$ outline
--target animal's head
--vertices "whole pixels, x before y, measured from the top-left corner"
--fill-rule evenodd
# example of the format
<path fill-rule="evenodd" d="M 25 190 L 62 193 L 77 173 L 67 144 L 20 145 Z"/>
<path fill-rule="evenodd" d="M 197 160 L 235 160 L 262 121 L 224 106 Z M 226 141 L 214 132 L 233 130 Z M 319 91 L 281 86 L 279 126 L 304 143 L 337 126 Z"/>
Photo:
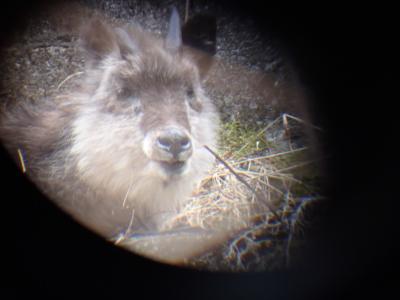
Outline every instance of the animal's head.
<path fill-rule="evenodd" d="M 214 107 L 203 91 L 201 84 L 204 75 L 209 66 L 200 63 L 189 49 L 183 46 L 179 16 L 174 8 L 170 21 L 168 33 L 164 40 L 159 40 L 135 27 L 112 29 L 98 20 L 88 25 L 83 34 L 83 45 L 89 56 L 88 80 L 86 84 L 92 88 L 89 96 L 82 95 L 79 113 L 73 125 L 74 144 L 71 151 L 78 157 L 78 166 L 81 172 L 105 181 L 120 177 L 114 182 L 129 181 L 131 172 L 135 176 L 158 177 L 165 181 L 183 176 L 189 172 L 196 173 L 203 173 L 204 165 L 209 165 L 210 155 L 203 148 L 203 144 L 214 145 L 218 119 Z M 109 174 L 109 178 L 101 174 Z"/>

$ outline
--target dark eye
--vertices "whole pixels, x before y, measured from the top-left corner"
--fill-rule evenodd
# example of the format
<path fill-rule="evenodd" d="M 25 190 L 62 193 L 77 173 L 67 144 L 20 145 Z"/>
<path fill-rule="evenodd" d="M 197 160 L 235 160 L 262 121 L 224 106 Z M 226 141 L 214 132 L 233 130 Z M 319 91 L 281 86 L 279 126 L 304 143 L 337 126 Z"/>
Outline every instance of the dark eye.
<path fill-rule="evenodd" d="M 193 88 L 188 88 L 186 91 L 187 100 L 190 107 L 194 110 L 198 112 L 200 112 L 202 109 L 202 105 L 200 101 L 196 95 Z"/>
<path fill-rule="evenodd" d="M 125 100 L 131 97 L 132 95 L 132 91 L 126 87 L 122 87 L 117 90 L 117 96 L 118 100 Z"/>
<path fill-rule="evenodd" d="M 140 101 L 135 101 L 133 104 L 133 110 L 135 115 L 140 115 L 138 114 L 142 113 L 142 107 Z"/>
<path fill-rule="evenodd" d="M 186 89 L 186 95 L 189 99 L 194 98 L 195 94 L 193 89 L 194 88 L 190 87 Z"/>

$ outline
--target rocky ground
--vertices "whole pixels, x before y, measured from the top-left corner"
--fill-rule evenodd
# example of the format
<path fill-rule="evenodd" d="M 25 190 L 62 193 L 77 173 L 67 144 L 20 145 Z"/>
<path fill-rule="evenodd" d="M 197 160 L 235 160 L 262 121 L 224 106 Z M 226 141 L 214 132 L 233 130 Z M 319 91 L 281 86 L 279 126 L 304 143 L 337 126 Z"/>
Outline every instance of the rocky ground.
<path fill-rule="evenodd" d="M 185 11 L 184 3 L 180 1 L 169 1 L 162 6 L 136 1 L 80 1 L 47 11 L 43 10 L 39 15 L 32 16 L 27 25 L 26 30 L 17 33 L 14 42 L 4 50 L 1 68 L 4 72 L 2 94 L 7 99 L 40 99 L 60 92 L 60 85 L 64 88 L 65 79 L 83 69 L 84 57 L 79 47 L 79 32 L 81 25 L 94 16 L 100 16 L 116 26 L 129 23 L 136 24 L 158 35 L 165 34 L 171 7 L 174 3 L 183 15 Z M 256 123 L 260 125 L 273 119 L 283 112 L 299 114 L 304 118 L 306 114 L 304 107 L 305 96 L 288 61 L 279 51 L 278 42 L 259 32 L 251 19 L 241 19 L 225 9 L 212 4 L 206 5 L 202 2 L 194 2 L 190 9 L 190 15 L 205 13 L 214 15 L 217 21 L 216 54 L 216 61 L 206 81 L 208 92 L 219 108 L 224 120 L 240 119 L 248 123 Z"/>

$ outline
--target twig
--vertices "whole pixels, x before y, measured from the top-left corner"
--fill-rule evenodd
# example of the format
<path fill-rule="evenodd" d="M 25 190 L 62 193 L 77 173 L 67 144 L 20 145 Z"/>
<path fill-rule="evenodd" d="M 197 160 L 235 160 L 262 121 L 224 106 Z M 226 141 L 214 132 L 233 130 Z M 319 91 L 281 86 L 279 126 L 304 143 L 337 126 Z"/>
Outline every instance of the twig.
<path fill-rule="evenodd" d="M 132 209 L 132 212 L 130 221 L 128 226 L 125 232 L 124 233 L 119 235 L 119 236 L 114 243 L 116 245 L 118 245 L 120 242 L 125 240 L 130 232 L 133 224 L 134 214 L 134 209 Z"/>
<path fill-rule="evenodd" d="M 294 149 L 289 151 L 276 153 L 274 154 L 263 156 L 256 157 L 242 160 L 237 162 L 234 162 L 233 165 L 235 165 L 248 162 L 250 161 L 254 161 L 264 159 L 268 159 L 273 158 L 284 155 L 289 154 L 291 154 L 295 152 L 303 151 L 308 149 L 308 147 L 301 147 L 303 148 Z"/>
<path fill-rule="evenodd" d="M 21 166 L 23 174 L 24 173 L 26 173 L 26 169 L 23 156 L 21 150 L 18 148 L 17 150 Z"/>
<path fill-rule="evenodd" d="M 286 113 L 284 113 L 283 116 L 286 120 L 286 118 L 290 118 L 304 124 L 320 131 L 323 131 L 323 129 L 310 123 L 305 121 L 301 119 Z"/>
<path fill-rule="evenodd" d="M 288 117 L 288 116 L 285 112 L 282 116 L 284 129 L 285 131 L 286 136 L 287 136 L 289 147 L 290 150 L 293 150 L 292 146 L 290 130 L 289 131 Z"/>
<path fill-rule="evenodd" d="M 122 207 L 125 207 L 125 204 L 131 189 L 132 188 L 133 180 L 132 180 L 129 186 L 123 201 Z"/>
<path fill-rule="evenodd" d="M 280 169 L 276 171 L 276 173 L 280 173 L 297 168 L 298 168 L 314 163 L 318 161 L 316 158 L 315 160 L 311 160 L 305 161 L 295 165 L 293 165 L 289 167 Z"/>
<path fill-rule="evenodd" d="M 81 72 L 77 72 L 72 74 L 68 76 L 57 86 L 57 90 L 59 90 L 65 83 L 66 82 L 72 78 L 76 76 L 80 75 L 84 73 L 82 70 Z"/>
<path fill-rule="evenodd" d="M 259 198 L 259 196 L 257 192 L 238 174 L 235 171 L 217 154 L 206 145 L 203 146 L 215 157 L 242 183 L 254 194 L 257 199 Z M 277 213 L 275 211 L 269 204 L 270 203 L 265 202 L 265 203 L 268 208 L 274 215 L 276 217 L 279 219 L 281 219 Z"/>

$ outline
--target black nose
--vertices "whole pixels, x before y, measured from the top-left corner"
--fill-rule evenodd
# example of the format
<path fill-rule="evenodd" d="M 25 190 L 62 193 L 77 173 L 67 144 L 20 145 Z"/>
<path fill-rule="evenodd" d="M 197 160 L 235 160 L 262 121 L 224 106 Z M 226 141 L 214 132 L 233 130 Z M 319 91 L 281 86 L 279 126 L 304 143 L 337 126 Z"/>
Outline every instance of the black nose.
<path fill-rule="evenodd" d="M 156 143 L 158 148 L 164 151 L 171 153 L 175 159 L 186 159 L 186 157 L 179 157 L 179 155 L 186 154 L 190 154 L 192 148 L 192 144 L 190 138 L 181 130 L 174 128 L 170 128 L 163 131 L 158 137 Z"/>

